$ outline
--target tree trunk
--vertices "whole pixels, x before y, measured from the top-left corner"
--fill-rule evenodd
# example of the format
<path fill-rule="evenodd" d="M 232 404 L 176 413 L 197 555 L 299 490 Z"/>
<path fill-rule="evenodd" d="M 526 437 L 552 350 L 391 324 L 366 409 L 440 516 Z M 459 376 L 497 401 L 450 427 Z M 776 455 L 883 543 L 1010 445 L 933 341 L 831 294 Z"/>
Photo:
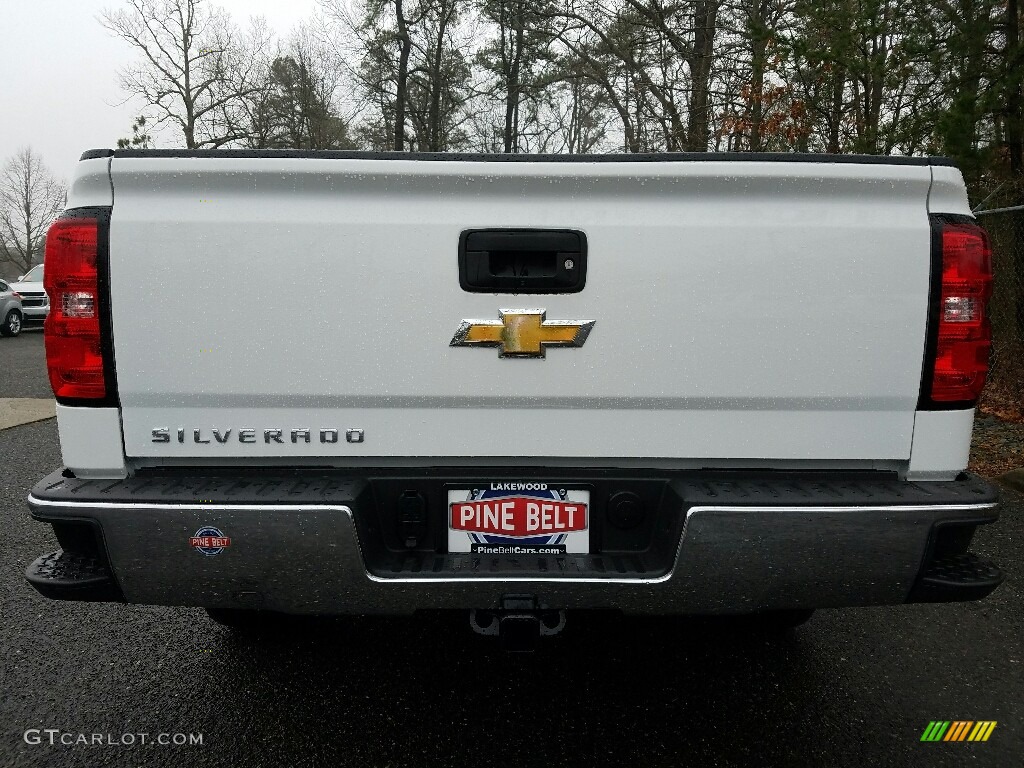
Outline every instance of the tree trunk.
<path fill-rule="evenodd" d="M 436 42 L 433 53 L 432 70 L 432 83 L 429 106 L 427 131 L 429 151 L 436 152 L 442 151 L 440 105 L 443 86 L 441 69 L 442 69 L 445 38 L 447 27 L 451 17 L 452 7 L 449 0 L 442 0 L 438 14 L 438 29 Z"/>
<path fill-rule="evenodd" d="M 187 19 L 182 15 L 180 6 L 178 10 L 178 20 L 181 33 L 182 72 L 183 91 L 182 96 L 184 111 L 183 131 L 187 149 L 193 149 L 197 148 L 195 137 L 195 105 L 193 96 L 191 79 L 192 73 L 191 68 L 192 58 L 191 54 L 192 30 L 191 31 L 193 6 L 189 2 L 188 7 L 189 15 Z"/>
<path fill-rule="evenodd" d="M 692 51 L 688 59 L 691 81 L 691 92 L 686 141 L 684 146 L 690 151 L 701 152 L 707 151 L 710 134 L 709 127 L 709 83 L 712 61 L 717 16 L 719 5 L 718 0 L 700 0 L 694 4 L 694 31 Z"/>
<path fill-rule="evenodd" d="M 1024 170 L 1024 139 L 1022 127 L 1024 120 L 1022 113 L 1022 81 L 1020 67 L 1016 63 L 1019 59 L 1020 52 L 1019 43 L 1019 13 L 1018 0 L 1007 0 L 1007 41 L 1004 59 L 1006 70 L 1005 74 L 1008 91 L 1006 101 L 1006 133 L 1011 173 L 1016 183 Z"/>
<path fill-rule="evenodd" d="M 890 22 L 890 9 L 887 2 L 882 11 L 882 28 L 880 33 L 872 43 L 873 54 L 868 69 L 869 75 L 865 90 L 866 111 L 865 152 L 876 155 L 879 151 L 879 139 L 882 102 L 885 88 L 885 78 L 888 54 L 888 34 Z"/>
<path fill-rule="evenodd" d="M 840 154 L 842 150 L 841 144 L 840 129 L 842 117 L 846 76 L 844 70 L 840 68 L 836 71 L 833 83 L 832 104 L 829 112 L 828 127 L 829 131 L 827 148 L 827 152 L 833 154 Z"/>
<path fill-rule="evenodd" d="M 518 152 L 518 110 L 521 87 L 520 81 L 521 63 L 525 38 L 525 33 L 523 15 L 523 0 L 514 0 L 513 23 L 514 36 L 513 51 L 507 84 L 504 137 L 504 153 Z"/>
<path fill-rule="evenodd" d="M 753 16 L 750 21 L 751 47 L 751 60 L 752 64 L 751 77 L 751 123 L 749 147 L 750 151 L 757 152 L 762 151 L 762 135 L 764 79 L 766 63 L 767 35 L 764 15 L 765 11 L 765 4 L 760 0 L 756 0 Z"/>
<path fill-rule="evenodd" d="M 403 0 L 395 0 L 397 25 L 400 44 L 400 52 L 397 76 L 394 127 L 394 150 L 400 152 L 405 150 L 405 109 L 407 98 L 408 65 L 411 48 L 411 42 L 403 9 Z"/>

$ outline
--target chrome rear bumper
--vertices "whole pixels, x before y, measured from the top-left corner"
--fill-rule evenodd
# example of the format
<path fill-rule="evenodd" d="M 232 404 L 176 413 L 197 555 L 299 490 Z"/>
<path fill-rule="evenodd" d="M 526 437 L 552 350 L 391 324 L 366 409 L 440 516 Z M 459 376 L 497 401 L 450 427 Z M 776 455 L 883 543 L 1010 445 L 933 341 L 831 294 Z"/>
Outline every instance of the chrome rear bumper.
<path fill-rule="evenodd" d="M 288 492 L 249 495 L 237 502 L 224 497 L 160 500 L 159 488 L 135 493 L 136 502 L 97 481 L 64 481 L 52 476 L 38 485 L 28 500 L 34 517 L 65 531 L 87 525 L 97 531 L 97 555 L 107 563 L 120 595 L 129 603 L 259 609 L 301 614 L 402 614 L 420 609 L 497 608 L 508 594 L 531 594 L 544 608 L 609 608 L 631 613 L 735 613 L 766 610 L 903 603 L 915 599 L 974 599 L 984 595 L 977 589 L 960 597 L 916 598 L 934 557 L 955 535 L 996 519 L 995 490 L 970 475 L 950 483 L 914 484 L 891 481 L 891 494 L 876 482 L 873 491 L 835 495 L 841 484 L 807 483 L 821 492 L 791 494 L 792 479 L 757 486 L 763 494 L 717 493 L 715 484 L 666 479 L 682 503 L 666 572 L 652 572 L 631 564 L 628 556 L 493 558 L 489 556 L 399 553 L 382 565 L 366 554 L 379 544 L 359 519 L 359 506 L 370 503 L 360 480 L 338 490 L 331 503 L 287 502 Z M 191 540 L 206 528 L 230 540 L 216 553 L 204 554 Z M 261 488 L 266 479 L 245 481 Z M 929 503 L 920 503 L 922 486 Z"/>

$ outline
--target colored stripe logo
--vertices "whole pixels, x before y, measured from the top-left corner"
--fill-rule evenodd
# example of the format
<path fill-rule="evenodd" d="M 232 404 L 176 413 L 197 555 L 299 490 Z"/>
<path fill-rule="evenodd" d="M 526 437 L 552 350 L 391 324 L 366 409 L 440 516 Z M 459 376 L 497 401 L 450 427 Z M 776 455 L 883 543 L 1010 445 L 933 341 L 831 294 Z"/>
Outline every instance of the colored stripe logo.
<path fill-rule="evenodd" d="M 943 741 L 948 742 L 979 741 L 987 741 L 997 725 L 997 721 L 931 721 L 923 732 L 920 740 L 924 742 L 934 742 Z"/>

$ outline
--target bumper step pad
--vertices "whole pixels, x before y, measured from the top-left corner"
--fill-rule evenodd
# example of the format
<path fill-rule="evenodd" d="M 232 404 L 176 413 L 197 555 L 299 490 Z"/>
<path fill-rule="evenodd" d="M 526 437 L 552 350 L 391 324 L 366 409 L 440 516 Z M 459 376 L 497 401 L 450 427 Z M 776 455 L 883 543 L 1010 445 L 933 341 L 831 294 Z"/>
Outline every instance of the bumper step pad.
<path fill-rule="evenodd" d="M 920 577 L 911 594 L 909 602 L 949 602 L 979 600 L 991 593 L 1004 579 L 1003 573 L 995 564 L 972 553 L 937 556 L 929 564 Z"/>
<path fill-rule="evenodd" d="M 29 565 L 25 572 L 26 580 L 46 598 L 97 602 L 124 601 L 109 568 L 95 557 L 58 550 L 38 558 Z"/>

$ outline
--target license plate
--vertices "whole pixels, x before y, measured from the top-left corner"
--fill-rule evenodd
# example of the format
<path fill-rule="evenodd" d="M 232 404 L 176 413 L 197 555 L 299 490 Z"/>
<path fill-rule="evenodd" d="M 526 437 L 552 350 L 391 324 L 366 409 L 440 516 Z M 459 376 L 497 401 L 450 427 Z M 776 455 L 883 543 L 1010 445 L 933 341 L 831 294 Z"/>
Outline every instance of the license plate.
<path fill-rule="evenodd" d="M 448 489 L 448 551 L 500 555 L 561 554 L 588 553 L 590 522 L 589 490 L 541 482 L 501 482 L 482 483 L 476 488 Z"/>

